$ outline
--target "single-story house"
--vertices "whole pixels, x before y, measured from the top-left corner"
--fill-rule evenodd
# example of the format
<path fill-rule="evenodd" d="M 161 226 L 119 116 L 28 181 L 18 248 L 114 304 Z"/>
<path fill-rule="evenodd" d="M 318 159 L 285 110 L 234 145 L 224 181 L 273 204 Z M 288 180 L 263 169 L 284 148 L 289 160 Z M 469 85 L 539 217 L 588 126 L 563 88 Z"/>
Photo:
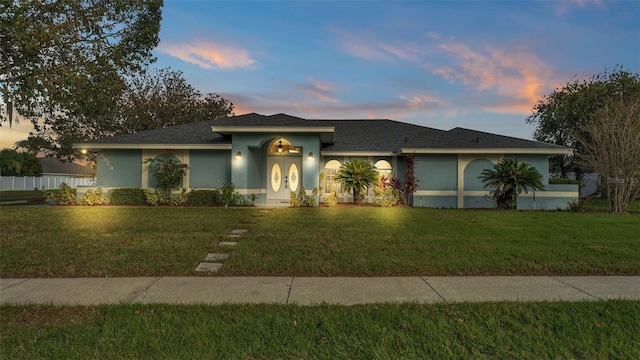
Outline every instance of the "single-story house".
<path fill-rule="evenodd" d="M 419 186 L 412 198 L 413 206 L 455 208 L 494 208 L 496 204 L 478 177 L 483 170 L 490 168 L 502 158 L 512 156 L 533 166 L 542 174 L 546 190 L 522 195 L 518 201 L 518 209 L 565 209 L 571 201 L 579 199 L 576 185 L 549 185 L 549 156 L 572 153 L 571 149 L 556 145 L 460 128 L 447 131 L 390 120 L 310 120 L 283 114 L 267 116 L 253 113 L 242 115 L 99 139 L 73 146 L 97 152 L 97 186 L 107 189 L 122 187 L 154 188 L 154 180 L 149 176 L 148 165 L 144 160 L 168 153 L 190 167 L 181 186 L 189 190 L 219 188 L 227 184 L 233 184 L 239 193 L 247 196 L 255 194 L 258 205 L 275 205 L 288 203 L 291 191 L 298 191 L 301 185 L 309 191 L 319 185 L 320 173 L 324 174 L 324 184 L 320 201 L 331 191 L 338 191 L 340 201 L 351 201 L 351 194 L 342 192 L 340 184 L 333 179 L 337 170 L 344 162 L 357 158 L 369 161 L 382 173 L 403 178 L 406 154 L 416 153 L 415 176 Z M 78 189 L 79 197 L 88 189 Z M 364 201 L 372 201 L 370 194 Z"/>

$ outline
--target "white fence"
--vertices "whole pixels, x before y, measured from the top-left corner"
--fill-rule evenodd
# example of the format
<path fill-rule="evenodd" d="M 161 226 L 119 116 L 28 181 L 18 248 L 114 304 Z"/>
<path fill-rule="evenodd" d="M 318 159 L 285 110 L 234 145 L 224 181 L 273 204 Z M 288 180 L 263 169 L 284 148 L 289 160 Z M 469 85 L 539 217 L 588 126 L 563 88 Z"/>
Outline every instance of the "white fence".
<path fill-rule="evenodd" d="M 73 188 L 80 186 L 91 186 L 95 185 L 95 178 L 91 177 L 79 177 L 60 175 L 46 175 L 41 177 L 36 177 L 26 176 L 22 177 L 12 176 L 0 176 L 0 190 L 4 191 L 7 190 L 47 190 L 58 189 L 61 183 L 65 183 Z"/>

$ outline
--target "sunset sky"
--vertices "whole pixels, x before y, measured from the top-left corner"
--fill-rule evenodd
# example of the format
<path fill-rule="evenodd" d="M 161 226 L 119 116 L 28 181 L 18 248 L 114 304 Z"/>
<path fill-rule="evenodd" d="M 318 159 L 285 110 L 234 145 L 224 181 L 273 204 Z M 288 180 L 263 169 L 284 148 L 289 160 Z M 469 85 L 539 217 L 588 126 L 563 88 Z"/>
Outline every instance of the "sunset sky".
<path fill-rule="evenodd" d="M 203 93 L 215 92 L 234 102 L 236 114 L 255 112 L 267 115 L 282 113 L 313 119 L 351 119 L 388 118 L 443 129 L 462 127 L 530 139 L 535 127 L 524 123 L 536 101 L 576 76 L 586 78 L 619 65 L 632 72 L 640 72 L 640 1 L 238 1 L 189 1 L 165 0 L 156 67 L 168 67 L 183 71 L 186 79 Z M 24 122 L 13 129 L 1 127 L 3 148 L 24 137 L 31 127 Z"/>

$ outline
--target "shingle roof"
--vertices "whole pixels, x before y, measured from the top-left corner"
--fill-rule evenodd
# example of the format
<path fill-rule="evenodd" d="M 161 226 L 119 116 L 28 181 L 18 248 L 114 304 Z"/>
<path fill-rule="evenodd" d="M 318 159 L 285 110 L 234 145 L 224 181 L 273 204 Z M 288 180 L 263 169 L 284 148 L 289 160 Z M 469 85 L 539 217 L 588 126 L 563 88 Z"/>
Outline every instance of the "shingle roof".
<path fill-rule="evenodd" d="M 95 176 L 97 170 L 79 164 L 66 162 L 66 164 L 55 158 L 46 157 L 42 158 L 38 158 L 41 164 L 44 174 L 59 174 L 72 175 L 91 176 Z"/>
<path fill-rule="evenodd" d="M 387 119 L 367 120 L 308 120 L 284 114 L 279 114 L 268 116 L 253 113 L 249 114 L 194 123 L 95 140 L 90 144 L 203 144 L 231 144 L 231 138 L 212 132 L 211 127 L 282 127 L 285 133 L 287 127 L 335 127 L 334 144 L 324 144 L 322 151 L 355 152 L 394 152 L 403 148 L 424 149 L 552 149 L 559 150 L 567 148 L 561 146 L 466 129 L 458 127 L 447 131 Z"/>
<path fill-rule="evenodd" d="M 220 134 L 212 133 L 211 127 L 218 120 L 209 120 L 170 127 L 143 131 L 136 133 L 119 135 L 117 136 L 99 139 L 90 141 L 91 144 L 231 144 L 230 139 L 227 139 Z"/>

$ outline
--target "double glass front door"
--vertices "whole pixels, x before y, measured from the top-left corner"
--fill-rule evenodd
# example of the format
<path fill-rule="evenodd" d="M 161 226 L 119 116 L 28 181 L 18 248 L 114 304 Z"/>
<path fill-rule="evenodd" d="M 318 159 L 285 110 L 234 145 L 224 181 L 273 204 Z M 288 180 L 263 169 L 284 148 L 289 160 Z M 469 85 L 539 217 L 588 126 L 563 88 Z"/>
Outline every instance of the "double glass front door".
<path fill-rule="evenodd" d="M 300 171 L 301 167 L 301 161 L 299 156 L 270 156 L 268 159 L 268 173 L 267 196 L 268 200 L 289 201 L 291 191 L 297 192 L 300 189 L 301 177 Z"/>

